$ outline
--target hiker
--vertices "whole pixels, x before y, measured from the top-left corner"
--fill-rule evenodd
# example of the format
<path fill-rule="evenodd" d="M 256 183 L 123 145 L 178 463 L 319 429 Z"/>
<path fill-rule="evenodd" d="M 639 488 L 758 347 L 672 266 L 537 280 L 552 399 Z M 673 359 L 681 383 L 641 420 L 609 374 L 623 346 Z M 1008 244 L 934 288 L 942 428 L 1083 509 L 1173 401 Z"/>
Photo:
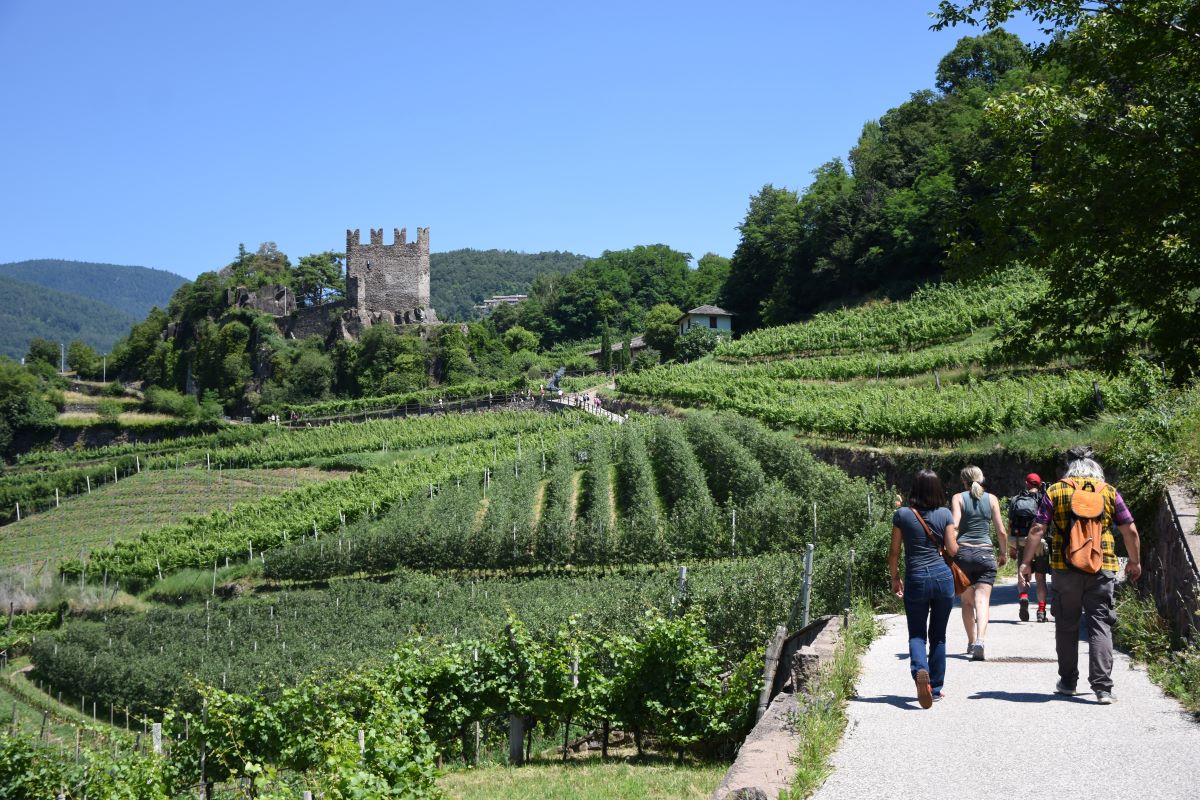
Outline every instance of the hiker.
<path fill-rule="evenodd" d="M 889 560 L 892 591 L 904 600 L 909 636 L 910 671 L 916 684 L 918 702 L 924 708 L 930 708 L 934 701 L 942 699 L 946 665 L 946 631 L 955 596 L 952 573 L 942 554 L 944 543 L 955 535 L 952 513 L 945 507 L 945 496 L 940 478 L 932 470 L 921 470 L 915 475 L 908 504 L 894 511 Z M 905 554 L 904 581 L 898 578 L 898 562 L 902 541 Z"/>
<path fill-rule="evenodd" d="M 985 661 L 985 645 L 990 613 L 990 599 L 997 572 L 997 561 L 989 528 L 995 525 L 1000 547 L 999 566 L 1007 564 L 1007 535 L 996 497 L 984 491 L 982 470 L 976 466 L 970 465 L 961 470 L 960 475 L 965 491 L 954 495 L 950 504 L 956 535 L 949 537 L 946 543 L 947 550 L 970 579 L 972 585 L 961 594 L 962 617 L 968 640 L 967 651 L 973 661 Z"/>
<path fill-rule="evenodd" d="M 1036 519 L 1042 496 L 1042 481 L 1038 473 L 1029 473 L 1025 478 L 1025 489 L 1009 500 L 1008 523 L 1011 536 L 1010 558 L 1018 563 L 1024 550 L 1029 531 Z M 1047 542 L 1043 538 L 1032 561 L 1032 571 L 1036 579 L 1037 612 L 1036 621 L 1044 624 L 1047 620 L 1046 606 L 1047 576 L 1050 570 Z M 1029 582 L 1018 573 L 1019 609 L 1019 618 L 1023 623 L 1029 620 Z"/>
<path fill-rule="evenodd" d="M 1052 574 L 1051 594 L 1059 676 L 1054 692 L 1074 697 L 1078 681 L 1078 638 L 1081 614 L 1086 619 L 1089 645 L 1089 683 L 1098 704 L 1107 705 L 1115 701 L 1111 675 L 1113 660 L 1112 626 L 1115 622 L 1114 594 L 1119 563 L 1115 553 L 1114 524 L 1121 534 L 1129 557 L 1125 569 L 1128 580 L 1136 582 L 1141 574 L 1140 539 L 1133 517 L 1117 489 L 1104 481 L 1103 469 L 1093 458 L 1091 448 L 1072 448 L 1064 477 L 1046 489 L 1023 552 L 1020 573 L 1027 581 L 1032 571 L 1032 561 L 1045 532 L 1050 529 L 1049 555 Z"/>

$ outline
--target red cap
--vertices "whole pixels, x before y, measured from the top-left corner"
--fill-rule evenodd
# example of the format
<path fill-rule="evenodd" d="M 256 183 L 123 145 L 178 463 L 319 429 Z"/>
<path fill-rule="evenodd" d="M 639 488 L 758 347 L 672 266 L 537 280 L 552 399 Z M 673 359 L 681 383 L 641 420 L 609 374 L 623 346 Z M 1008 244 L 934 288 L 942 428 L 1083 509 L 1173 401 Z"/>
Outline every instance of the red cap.
<path fill-rule="evenodd" d="M 1029 473 L 1025 478 L 1026 483 L 1036 485 L 1041 485 L 1042 481 L 1039 475 L 1035 473 Z"/>

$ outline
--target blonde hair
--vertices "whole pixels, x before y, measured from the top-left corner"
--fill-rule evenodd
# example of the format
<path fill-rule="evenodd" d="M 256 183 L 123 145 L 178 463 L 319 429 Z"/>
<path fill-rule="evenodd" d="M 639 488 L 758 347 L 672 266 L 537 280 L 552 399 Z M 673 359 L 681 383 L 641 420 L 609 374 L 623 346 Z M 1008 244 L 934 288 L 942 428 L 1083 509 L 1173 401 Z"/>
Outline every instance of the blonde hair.
<path fill-rule="evenodd" d="M 982 484 L 984 477 L 982 470 L 978 467 L 973 465 L 968 465 L 961 470 L 960 476 L 964 484 L 969 484 L 971 496 L 977 500 L 982 498 L 984 491 Z"/>

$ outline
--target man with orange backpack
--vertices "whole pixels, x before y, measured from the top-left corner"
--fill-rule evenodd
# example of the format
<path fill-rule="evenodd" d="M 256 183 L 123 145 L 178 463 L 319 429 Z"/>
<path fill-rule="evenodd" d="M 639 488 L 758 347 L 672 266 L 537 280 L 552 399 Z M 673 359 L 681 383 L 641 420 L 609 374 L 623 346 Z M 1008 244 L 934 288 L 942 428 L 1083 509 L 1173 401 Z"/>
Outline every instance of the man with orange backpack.
<path fill-rule="evenodd" d="M 1078 641 L 1081 614 L 1087 622 L 1089 648 L 1089 683 L 1098 703 L 1106 705 L 1114 701 L 1111 673 L 1113 661 L 1112 627 L 1116 620 L 1114 601 L 1116 575 L 1121 568 L 1115 553 L 1114 525 L 1121 533 L 1129 556 L 1125 573 L 1132 582 L 1141 577 L 1140 540 L 1134 520 L 1121 496 L 1112 485 L 1105 482 L 1102 467 L 1093 459 L 1091 448 L 1071 448 L 1064 478 L 1046 488 L 1035 522 L 1029 532 L 1020 567 L 1021 577 L 1028 583 L 1032 563 L 1044 533 L 1050 528 L 1050 564 L 1053 575 L 1051 589 L 1052 609 L 1055 619 L 1056 645 L 1059 676 L 1055 693 L 1072 696 L 1077 694 L 1079 648 Z"/>

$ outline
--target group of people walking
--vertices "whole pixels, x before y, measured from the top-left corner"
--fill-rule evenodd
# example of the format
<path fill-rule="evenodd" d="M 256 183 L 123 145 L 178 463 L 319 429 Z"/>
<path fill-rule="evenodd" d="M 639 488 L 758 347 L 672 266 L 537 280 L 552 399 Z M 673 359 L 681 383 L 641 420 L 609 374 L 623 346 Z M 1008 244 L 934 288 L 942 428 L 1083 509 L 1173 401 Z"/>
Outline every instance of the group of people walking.
<path fill-rule="evenodd" d="M 1047 622 L 1047 572 L 1053 577 L 1049 587 L 1050 611 L 1054 619 L 1059 679 L 1054 692 L 1064 695 L 1077 695 L 1079 627 L 1086 620 L 1089 645 L 1089 684 L 1099 704 L 1112 704 L 1112 626 L 1115 622 L 1114 593 L 1120 565 L 1116 555 L 1114 530 L 1121 532 L 1128 555 L 1125 572 L 1131 582 L 1140 578 L 1140 539 L 1132 516 L 1117 489 L 1107 482 L 1090 449 L 1073 447 L 1062 479 L 1045 487 L 1036 472 L 1025 476 L 1025 490 L 1008 502 L 1007 525 L 997 497 L 985 490 L 982 469 L 967 465 L 960 473 L 963 489 L 946 501 L 943 483 L 935 472 L 921 469 L 915 476 L 907 503 L 899 501 L 895 512 L 889 556 L 892 591 L 904 600 L 909 636 L 910 669 L 919 703 L 925 709 L 946 696 L 947 630 L 956 595 L 960 600 L 969 660 L 985 662 L 992 592 L 999 568 L 1010 558 L 1018 559 L 1019 620 L 1028 622 L 1030 581 L 1036 573 L 1037 623 Z M 901 551 L 904 556 L 903 580 L 898 572 Z"/>

